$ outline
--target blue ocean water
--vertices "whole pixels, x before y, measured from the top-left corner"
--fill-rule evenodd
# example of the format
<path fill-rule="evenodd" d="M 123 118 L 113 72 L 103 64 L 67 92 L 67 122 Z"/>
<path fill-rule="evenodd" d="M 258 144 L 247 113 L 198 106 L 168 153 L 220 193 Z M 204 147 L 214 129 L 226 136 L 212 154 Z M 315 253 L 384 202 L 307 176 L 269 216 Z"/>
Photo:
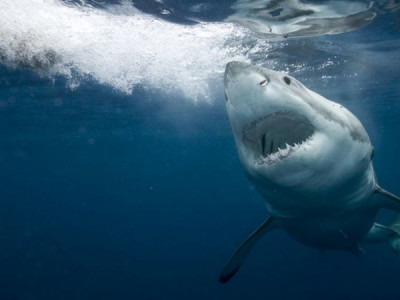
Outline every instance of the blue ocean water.
<path fill-rule="evenodd" d="M 0 259 L 0 300 L 92 299 L 399 299 L 400 259 L 385 245 L 365 246 L 366 254 L 359 258 L 347 253 L 331 251 L 325 255 L 298 243 L 280 231 L 273 232 L 259 242 L 237 275 L 225 286 L 218 282 L 219 273 L 234 250 L 268 215 L 262 198 L 249 183 L 239 161 L 225 108 L 223 85 L 224 65 L 231 60 L 244 60 L 289 73 L 317 92 L 344 105 L 357 115 L 368 131 L 375 149 L 374 165 L 380 184 L 391 192 L 399 194 L 400 112 L 400 87 L 398 83 L 400 66 L 400 36 L 397 6 L 384 9 L 384 1 L 373 20 L 361 28 L 333 35 L 324 33 L 292 38 L 262 38 L 252 34 L 252 29 L 223 21 L 235 11 L 234 1 L 134 1 L 134 5 L 125 1 L 61 1 L 55 0 L 5 1 L 0 4 Z M 385 223 L 392 215 L 384 211 L 379 217 Z M 341 1 L 322 1 L 336 5 Z M 318 1 L 300 1 L 310 5 Z"/>

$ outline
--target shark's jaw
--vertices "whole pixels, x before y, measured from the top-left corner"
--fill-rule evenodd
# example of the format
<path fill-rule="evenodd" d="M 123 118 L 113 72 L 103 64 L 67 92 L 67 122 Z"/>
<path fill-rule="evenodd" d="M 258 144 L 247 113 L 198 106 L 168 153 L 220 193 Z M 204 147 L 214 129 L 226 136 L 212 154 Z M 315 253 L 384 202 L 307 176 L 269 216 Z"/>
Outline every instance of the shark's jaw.
<path fill-rule="evenodd" d="M 305 117 L 292 111 L 283 110 L 268 114 L 248 124 L 243 128 L 242 133 L 243 143 L 248 149 L 254 153 L 255 162 L 258 164 L 273 164 L 288 158 L 294 153 L 309 143 L 313 138 L 315 128 L 311 122 Z"/>

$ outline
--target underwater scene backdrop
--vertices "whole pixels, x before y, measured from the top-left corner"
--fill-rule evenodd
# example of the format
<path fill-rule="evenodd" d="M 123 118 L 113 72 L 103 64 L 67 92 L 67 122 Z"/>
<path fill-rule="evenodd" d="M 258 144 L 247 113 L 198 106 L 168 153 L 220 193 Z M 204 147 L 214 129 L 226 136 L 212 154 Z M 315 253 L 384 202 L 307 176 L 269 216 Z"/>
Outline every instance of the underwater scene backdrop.
<path fill-rule="evenodd" d="M 268 214 L 262 197 L 252 188 L 239 162 L 225 106 L 223 75 L 226 63 L 235 59 L 288 73 L 316 92 L 345 106 L 359 118 L 367 130 L 375 149 L 374 165 L 380 185 L 399 195 L 400 159 L 400 31 L 399 2 L 394 0 L 369 1 L 241 0 L 236 1 L 164 0 L 114 1 L 0 0 L 0 300 L 100 299 L 400 299 L 400 259 L 382 244 L 365 246 L 366 254 L 358 258 L 348 253 L 332 251 L 324 254 L 296 242 L 281 231 L 273 232 L 259 242 L 238 274 L 225 286 L 218 282 L 219 273 L 234 250 Z M 378 217 L 383 223 L 391 221 L 392 213 L 383 212 Z"/>

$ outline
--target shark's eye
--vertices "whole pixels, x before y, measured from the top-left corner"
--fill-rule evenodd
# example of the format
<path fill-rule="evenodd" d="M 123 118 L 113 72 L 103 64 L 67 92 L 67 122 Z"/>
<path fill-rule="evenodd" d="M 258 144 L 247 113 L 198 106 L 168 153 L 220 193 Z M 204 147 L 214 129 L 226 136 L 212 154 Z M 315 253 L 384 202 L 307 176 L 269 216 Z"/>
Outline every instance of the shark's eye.
<path fill-rule="evenodd" d="M 374 156 L 375 152 L 374 147 L 372 147 L 370 156 L 370 160 L 372 160 Z"/>
<path fill-rule="evenodd" d="M 286 84 L 289 85 L 290 85 L 291 81 L 290 78 L 289 78 L 285 76 L 284 78 L 283 78 Z"/>
<path fill-rule="evenodd" d="M 268 83 L 268 79 L 264 79 L 266 80 L 262 80 L 259 84 L 261 86 L 266 86 Z"/>

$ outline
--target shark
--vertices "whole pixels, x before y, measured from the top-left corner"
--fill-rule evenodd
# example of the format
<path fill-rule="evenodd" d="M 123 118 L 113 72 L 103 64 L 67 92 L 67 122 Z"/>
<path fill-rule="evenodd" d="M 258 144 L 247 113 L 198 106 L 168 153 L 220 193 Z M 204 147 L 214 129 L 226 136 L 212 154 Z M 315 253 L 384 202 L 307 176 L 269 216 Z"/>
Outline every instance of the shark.
<path fill-rule="evenodd" d="M 272 230 L 282 229 L 300 243 L 323 250 L 345 250 L 357 255 L 363 252 L 361 245 L 368 243 L 386 243 L 395 253 L 400 254 L 400 217 L 396 217 L 392 223 L 386 226 L 375 222 L 379 209 L 388 209 L 400 213 L 400 198 L 380 187 L 373 166 L 374 149 L 366 131 L 359 119 L 341 104 L 329 100 L 305 87 L 302 83 L 287 74 L 246 63 L 233 61 L 227 64 L 224 76 L 226 107 L 232 129 L 239 158 L 250 182 L 263 197 L 269 214 L 265 220 L 239 247 L 225 265 L 218 280 L 222 283 L 226 283 L 235 275 L 258 240 Z"/>

